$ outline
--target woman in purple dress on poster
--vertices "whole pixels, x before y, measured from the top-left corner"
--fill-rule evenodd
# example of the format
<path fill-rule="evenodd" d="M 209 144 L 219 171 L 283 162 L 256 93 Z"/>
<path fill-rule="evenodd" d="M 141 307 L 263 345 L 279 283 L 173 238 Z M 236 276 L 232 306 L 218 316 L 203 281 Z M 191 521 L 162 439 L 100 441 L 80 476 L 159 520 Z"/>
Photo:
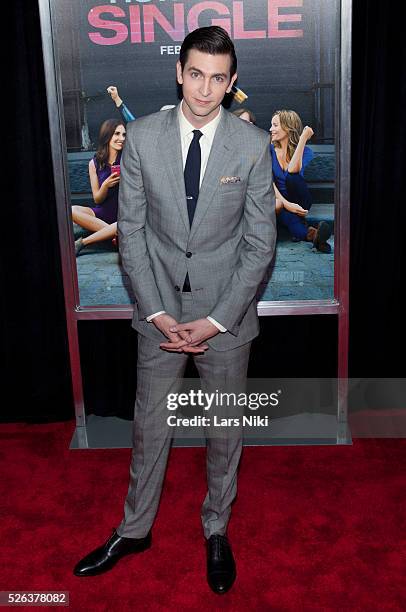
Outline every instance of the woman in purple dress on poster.
<path fill-rule="evenodd" d="M 75 251 L 77 256 L 85 246 L 100 241 L 112 239 L 115 244 L 117 231 L 118 197 L 120 174 L 120 161 L 126 133 L 125 127 L 121 121 L 116 119 L 109 119 L 104 121 L 100 129 L 98 147 L 96 153 L 89 163 L 89 175 L 95 206 L 89 207 L 76 205 L 72 206 L 72 218 L 74 222 L 84 228 L 93 232 L 89 236 L 75 240 Z"/>

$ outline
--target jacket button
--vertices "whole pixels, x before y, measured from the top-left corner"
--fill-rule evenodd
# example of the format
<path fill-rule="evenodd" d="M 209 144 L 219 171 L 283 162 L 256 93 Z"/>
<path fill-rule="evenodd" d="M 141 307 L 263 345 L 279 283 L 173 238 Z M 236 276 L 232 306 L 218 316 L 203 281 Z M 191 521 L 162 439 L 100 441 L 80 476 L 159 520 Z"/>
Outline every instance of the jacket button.
<path fill-rule="evenodd" d="M 192 256 L 192 252 L 188 251 L 187 253 L 186 251 L 186 256 L 187 258 L 191 258 Z"/>
<path fill-rule="evenodd" d="M 174 288 L 176 291 L 180 291 L 180 287 L 177 285 L 175 285 Z"/>

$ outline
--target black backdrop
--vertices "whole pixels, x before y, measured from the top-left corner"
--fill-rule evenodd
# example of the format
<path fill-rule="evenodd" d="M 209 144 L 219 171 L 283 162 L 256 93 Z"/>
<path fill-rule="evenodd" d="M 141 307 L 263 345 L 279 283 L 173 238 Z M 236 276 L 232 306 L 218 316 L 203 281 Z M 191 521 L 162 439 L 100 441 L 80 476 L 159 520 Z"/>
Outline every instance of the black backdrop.
<path fill-rule="evenodd" d="M 71 419 L 74 415 L 70 376 L 52 170 L 38 9 L 36 2 L 17 0 L 8 6 L 8 25 L 12 32 L 3 80 L 3 99 L 8 106 L 4 115 L 7 146 L 15 155 L 5 156 L 2 177 L 2 247 L 3 348 L 5 359 L 1 421 L 39 421 Z M 406 327 L 401 291 L 405 282 L 405 220 L 406 196 L 401 187 L 405 170 L 406 99 L 404 67 L 403 18 L 394 19 L 390 9 L 382 6 L 378 17 L 376 5 L 366 0 L 354 0 L 353 31 L 352 179 L 350 307 L 350 375 L 358 377 L 400 377 L 404 375 Z M 250 376 L 336 376 L 337 324 L 335 316 L 261 317 L 261 334 L 254 344 L 250 366 Z M 89 412 L 131 417 L 135 391 L 136 336 L 128 320 L 81 322 L 79 327 L 85 396 Z"/>

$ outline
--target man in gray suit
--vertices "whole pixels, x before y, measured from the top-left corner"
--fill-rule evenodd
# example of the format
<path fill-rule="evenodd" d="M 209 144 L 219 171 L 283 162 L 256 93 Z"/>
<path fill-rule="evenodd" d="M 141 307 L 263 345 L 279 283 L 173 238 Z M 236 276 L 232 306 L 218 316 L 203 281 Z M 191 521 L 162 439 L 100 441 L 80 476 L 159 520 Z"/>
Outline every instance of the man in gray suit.
<path fill-rule="evenodd" d="M 188 358 L 192 354 L 204 390 L 242 390 L 245 384 L 251 343 L 259 330 L 255 296 L 257 288 L 273 256 L 276 236 L 269 134 L 227 112 L 220 104 L 237 78 L 237 62 L 233 43 L 223 28 L 212 26 L 193 31 L 184 39 L 177 64 L 177 79 L 182 88 L 183 100 L 176 108 L 144 117 L 128 124 L 126 143 L 122 159 L 118 223 L 119 243 L 123 266 L 130 277 L 136 298 L 132 326 L 138 333 L 137 393 L 134 416 L 133 445 L 129 487 L 121 523 L 104 545 L 93 551 L 75 566 L 74 573 L 79 576 L 95 575 L 108 570 L 124 555 L 143 551 L 151 545 L 151 529 L 158 507 L 173 431 L 168 425 L 167 394 L 179 391 Z M 226 531 L 237 486 L 237 470 L 242 448 L 242 432 L 240 427 L 231 428 L 220 437 L 207 428 L 207 469 L 208 491 L 202 507 L 202 525 L 207 544 L 207 579 L 214 593 L 225 593 L 233 584 L 236 574 L 235 563 Z"/>

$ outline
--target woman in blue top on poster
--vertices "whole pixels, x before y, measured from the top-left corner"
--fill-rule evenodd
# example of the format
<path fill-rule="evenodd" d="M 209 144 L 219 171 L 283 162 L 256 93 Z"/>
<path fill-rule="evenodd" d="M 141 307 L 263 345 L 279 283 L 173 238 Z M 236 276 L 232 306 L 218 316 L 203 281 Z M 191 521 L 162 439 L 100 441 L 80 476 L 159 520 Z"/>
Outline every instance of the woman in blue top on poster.
<path fill-rule="evenodd" d="M 314 247 L 324 253 L 331 253 L 331 246 L 326 242 L 331 234 L 330 224 L 322 220 L 316 228 L 307 224 L 305 218 L 312 204 L 312 198 L 304 177 L 304 169 L 313 157 L 313 152 L 305 143 L 314 135 L 311 127 L 307 126 L 303 129 L 301 119 L 295 111 L 289 110 L 279 110 L 274 113 L 270 130 L 271 134 L 270 153 L 271 151 L 275 195 L 276 199 L 276 211 L 280 222 L 289 230 L 292 240 L 297 241 L 303 240 L 312 242 Z"/>

